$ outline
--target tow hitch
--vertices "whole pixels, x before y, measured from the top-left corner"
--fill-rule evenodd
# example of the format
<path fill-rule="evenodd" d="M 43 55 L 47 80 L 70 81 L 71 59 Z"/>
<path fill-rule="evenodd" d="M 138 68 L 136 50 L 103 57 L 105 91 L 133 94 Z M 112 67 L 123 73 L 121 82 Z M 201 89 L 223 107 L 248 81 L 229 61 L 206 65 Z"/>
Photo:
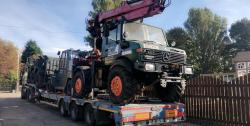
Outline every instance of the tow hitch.
<path fill-rule="evenodd" d="M 166 88 L 168 83 L 181 83 L 182 79 L 181 77 L 169 77 L 167 73 L 165 71 L 162 75 L 162 78 L 160 80 L 160 85 L 165 88 Z"/>

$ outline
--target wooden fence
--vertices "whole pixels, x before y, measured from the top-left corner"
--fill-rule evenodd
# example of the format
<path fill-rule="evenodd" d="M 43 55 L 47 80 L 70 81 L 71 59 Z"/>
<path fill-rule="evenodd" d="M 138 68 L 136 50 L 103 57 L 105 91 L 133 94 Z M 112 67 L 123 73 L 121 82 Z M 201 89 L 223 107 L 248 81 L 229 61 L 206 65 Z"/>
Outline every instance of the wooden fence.
<path fill-rule="evenodd" d="M 186 92 L 185 102 L 187 109 L 187 116 L 189 121 L 206 126 L 250 126 L 250 75 L 233 80 L 229 83 L 225 82 L 218 78 L 214 77 L 199 77 L 188 81 L 185 94 Z"/>

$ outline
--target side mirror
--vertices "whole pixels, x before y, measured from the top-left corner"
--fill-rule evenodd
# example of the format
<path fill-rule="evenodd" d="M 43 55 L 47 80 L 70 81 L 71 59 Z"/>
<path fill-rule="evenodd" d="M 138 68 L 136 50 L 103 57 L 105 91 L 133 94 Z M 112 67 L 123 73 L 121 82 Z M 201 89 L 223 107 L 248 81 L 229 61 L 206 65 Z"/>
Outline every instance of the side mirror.
<path fill-rule="evenodd" d="M 61 51 L 58 51 L 57 54 L 59 57 L 61 53 Z"/>
<path fill-rule="evenodd" d="M 126 37 L 127 39 L 128 33 L 128 32 L 124 32 L 123 35 L 124 40 Z"/>
<path fill-rule="evenodd" d="M 171 44 L 171 48 L 172 47 L 176 46 L 176 42 L 174 40 Z"/>

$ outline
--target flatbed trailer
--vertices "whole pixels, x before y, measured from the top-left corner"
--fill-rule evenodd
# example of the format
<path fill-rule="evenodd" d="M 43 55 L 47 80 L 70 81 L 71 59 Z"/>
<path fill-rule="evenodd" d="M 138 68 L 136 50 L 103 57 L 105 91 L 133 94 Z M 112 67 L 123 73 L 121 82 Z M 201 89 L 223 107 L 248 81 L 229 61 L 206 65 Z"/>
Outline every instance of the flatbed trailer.
<path fill-rule="evenodd" d="M 58 107 L 62 116 L 70 116 L 72 120 L 76 121 L 80 120 L 84 120 L 84 124 L 88 126 L 97 125 L 121 126 L 146 125 L 168 125 L 173 123 L 177 123 L 185 121 L 185 105 L 181 103 L 162 103 L 156 100 L 148 101 L 135 101 L 134 103 L 123 105 L 117 105 L 108 100 L 96 99 L 80 99 L 71 97 L 66 95 L 62 93 L 51 93 L 44 90 L 38 89 L 32 84 L 26 84 L 22 89 L 22 98 L 26 98 L 32 102 L 44 102 L 54 106 Z"/>

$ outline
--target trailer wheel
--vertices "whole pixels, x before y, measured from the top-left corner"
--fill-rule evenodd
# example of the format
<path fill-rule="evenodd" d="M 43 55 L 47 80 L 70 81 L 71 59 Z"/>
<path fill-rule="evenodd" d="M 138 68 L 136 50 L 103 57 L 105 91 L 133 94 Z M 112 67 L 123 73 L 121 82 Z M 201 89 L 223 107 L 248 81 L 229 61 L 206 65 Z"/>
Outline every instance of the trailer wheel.
<path fill-rule="evenodd" d="M 28 102 L 34 103 L 32 102 L 34 102 L 32 94 L 32 91 L 30 90 L 28 90 L 27 94 L 27 98 Z"/>
<path fill-rule="evenodd" d="M 27 98 L 28 102 L 34 103 L 35 101 L 34 97 L 31 95 L 33 94 L 31 89 L 28 89 L 27 92 Z"/>
<path fill-rule="evenodd" d="M 74 79 L 73 83 L 74 81 L 73 86 L 73 97 L 78 98 L 84 98 L 88 96 L 91 90 L 90 87 L 91 89 L 90 77 L 87 76 L 90 76 L 90 70 L 86 70 L 82 72 L 80 71 L 76 72 L 76 73 L 73 78 L 74 78 L 73 81 Z"/>
<path fill-rule="evenodd" d="M 164 88 L 159 84 L 155 84 L 155 88 L 157 96 L 163 101 L 166 102 L 179 102 L 183 91 L 185 89 L 183 88 L 182 87 L 181 83 L 169 83 L 166 88 Z"/>
<path fill-rule="evenodd" d="M 28 95 L 27 100 L 30 102 L 32 98 L 32 96 L 31 91 L 29 89 L 27 92 L 27 97 Z"/>
<path fill-rule="evenodd" d="M 80 118 L 80 113 L 79 115 L 80 112 L 79 107 L 74 103 L 73 102 L 70 106 L 70 116 L 73 121 L 78 121 Z"/>
<path fill-rule="evenodd" d="M 21 94 L 21 99 L 26 99 L 27 95 L 26 90 L 25 92 L 23 88 L 22 87 Z"/>
<path fill-rule="evenodd" d="M 84 106 L 84 115 L 83 113 L 84 122 L 86 125 L 87 126 L 94 126 L 95 124 L 96 123 L 94 110 L 91 104 L 88 104 Z"/>
<path fill-rule="evenodd" d="M 63 100 L 61 100 L 59 104 L 59 106 L 60 114 L 64 117 L 68 116 L 68 112 L 67 112 L 65 104 Z"/>
<path fill-rule="evenodd" d="M 135 99 L 134 98 L 136 94 L 139 89 L 139 85 L 136 80 L 131 73 L 126 70 L 125 68 L 121 67 L 114 67 L 111 71 L 108 77 L 108 87 L 110 95 L 111 100 L 116 104 L 125 104 L 130 102 Z"/>

